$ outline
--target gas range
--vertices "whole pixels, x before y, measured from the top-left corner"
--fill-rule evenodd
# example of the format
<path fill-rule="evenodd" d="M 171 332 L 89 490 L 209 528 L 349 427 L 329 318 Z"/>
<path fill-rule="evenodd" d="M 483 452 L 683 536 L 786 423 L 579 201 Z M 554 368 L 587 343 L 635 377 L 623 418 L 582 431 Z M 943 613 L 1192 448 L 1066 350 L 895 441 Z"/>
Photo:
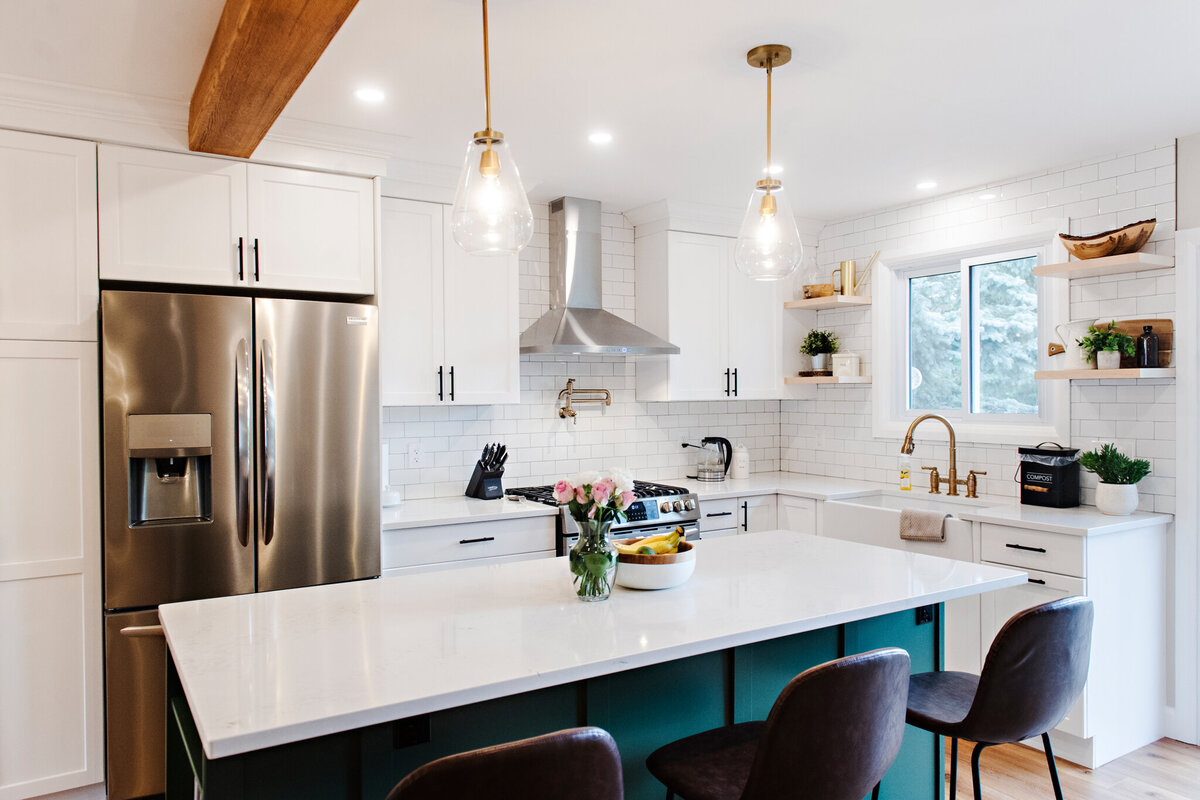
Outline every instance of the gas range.
<path fill-rule="evenodd" d="M 612 524 L 613 535 L 624 537 L 647 536 L 681 526 L 690 540 L 698 539 L 700 511 L 698 497 L 687 489 L 663 484 L 635 480 L 633 492 L 637 499 L 626 511 L 626 520 Z M 564 504 L 560 509 L 557 524 L 558 536 L 557 550 L 559 555 L 564 555 L 578 535 L 578 526 Z M 553 495 L 553 485 L 508 489 L 504 494 L 551 506 L 559 506 Z"/>

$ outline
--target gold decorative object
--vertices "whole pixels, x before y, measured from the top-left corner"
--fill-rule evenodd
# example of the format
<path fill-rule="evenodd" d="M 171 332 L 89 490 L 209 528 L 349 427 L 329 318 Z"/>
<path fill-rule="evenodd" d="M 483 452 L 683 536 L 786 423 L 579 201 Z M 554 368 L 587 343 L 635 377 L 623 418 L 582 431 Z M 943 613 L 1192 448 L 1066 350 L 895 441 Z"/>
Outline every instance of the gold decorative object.
<path fill-rule="evenodd" d="M 1060 240 L 1071 255 L 1079 259 L 1090 259 L 1136 252 L 1146 244 L 1155 229 L 1156 219 L 1152 218 L 1134 223 L 1112 230 L 1089 236 L 1077 236 L 1059 233 Z"/>

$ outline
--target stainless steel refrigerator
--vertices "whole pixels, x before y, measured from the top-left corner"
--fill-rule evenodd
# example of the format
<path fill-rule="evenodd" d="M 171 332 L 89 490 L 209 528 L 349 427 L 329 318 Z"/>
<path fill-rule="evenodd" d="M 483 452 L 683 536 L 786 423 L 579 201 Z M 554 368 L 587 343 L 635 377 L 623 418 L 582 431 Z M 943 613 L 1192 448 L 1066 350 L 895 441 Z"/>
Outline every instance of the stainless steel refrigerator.
<path fill-rule="evenodd" d="M 299 300 L 105 290 L 101 297 L 104 451 L 104 545 L 108 791 L 109 800 L 121 800 L 163 792 L 165 642 L 158 627 L 157 606 L 162 603 L 368 578 L 380 575 L 379 496 L 380 425 L 376 309 L 367 305 Z"/>

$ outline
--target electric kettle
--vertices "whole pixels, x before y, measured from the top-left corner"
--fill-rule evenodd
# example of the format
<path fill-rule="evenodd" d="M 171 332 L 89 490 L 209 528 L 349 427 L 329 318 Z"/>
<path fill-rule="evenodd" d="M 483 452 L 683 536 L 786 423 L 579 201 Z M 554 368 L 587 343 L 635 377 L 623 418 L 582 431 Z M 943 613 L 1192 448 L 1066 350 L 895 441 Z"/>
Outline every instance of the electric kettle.
<path fill-rule="evenodd" d="M 696 480 L 708 482 L 717 482 L 724 481 L 730 467 L 732 456 L 732 446 L 729 440 L 719 437 L 704 437 L 701 441 L 700 451 L 697 463 Z"/>

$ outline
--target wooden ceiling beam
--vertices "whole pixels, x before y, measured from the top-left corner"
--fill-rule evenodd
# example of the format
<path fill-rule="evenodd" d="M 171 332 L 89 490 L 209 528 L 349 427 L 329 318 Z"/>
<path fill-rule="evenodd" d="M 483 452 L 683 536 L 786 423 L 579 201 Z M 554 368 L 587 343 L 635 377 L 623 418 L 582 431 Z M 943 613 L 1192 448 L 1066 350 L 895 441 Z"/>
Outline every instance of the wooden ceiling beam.
<path fill-rule="evenodd" d="M 190 150 L 245 158 L 251 155 L 355 6 L 358 0 L 227 0 L 190 103 L 188 140 Z"/>

